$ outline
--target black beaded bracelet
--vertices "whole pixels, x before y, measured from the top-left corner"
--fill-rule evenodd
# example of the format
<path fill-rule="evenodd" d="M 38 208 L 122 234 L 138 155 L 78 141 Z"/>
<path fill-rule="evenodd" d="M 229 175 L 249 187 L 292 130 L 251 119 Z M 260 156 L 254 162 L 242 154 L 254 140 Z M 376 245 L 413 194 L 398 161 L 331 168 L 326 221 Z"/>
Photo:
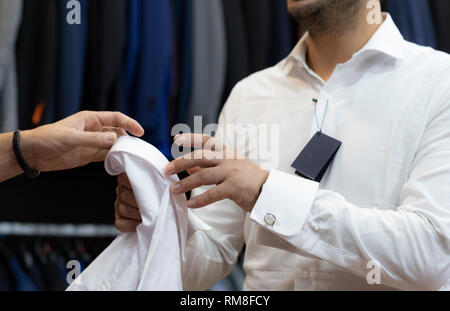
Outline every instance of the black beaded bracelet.
<path fill-rule="evenodd" d="M 13 138 L 13 142 L 12 140 L 14 154 L 17 161 L 19 165 L 24 172 L 25 175 L 30 178 L 35 178 L 39 176 L 40 175 L 40 171 L 31 168 L 26 162 L 22 154 L 20 146 L 20 131 L 18 130 L 14 133 Z"/>

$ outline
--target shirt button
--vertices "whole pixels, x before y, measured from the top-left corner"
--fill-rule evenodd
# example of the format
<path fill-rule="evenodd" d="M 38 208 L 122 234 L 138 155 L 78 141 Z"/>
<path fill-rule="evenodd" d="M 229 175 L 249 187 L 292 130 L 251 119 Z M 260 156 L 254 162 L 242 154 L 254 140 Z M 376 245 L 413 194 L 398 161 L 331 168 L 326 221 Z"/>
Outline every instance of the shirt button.
<path fill-rule="evenodd" d="M 311 275 L 310 274 L 309 272 L 305 270 L 303 273 L 303 277 L 306 279 L 309 279 Z"/>
<path fill-rule="evenodd" d="M 266 223 L 268 225 L 273 227 L 276 221 L 276 217 L 273 215 L 269 213 L 264 217 L 265 224 Z"/>

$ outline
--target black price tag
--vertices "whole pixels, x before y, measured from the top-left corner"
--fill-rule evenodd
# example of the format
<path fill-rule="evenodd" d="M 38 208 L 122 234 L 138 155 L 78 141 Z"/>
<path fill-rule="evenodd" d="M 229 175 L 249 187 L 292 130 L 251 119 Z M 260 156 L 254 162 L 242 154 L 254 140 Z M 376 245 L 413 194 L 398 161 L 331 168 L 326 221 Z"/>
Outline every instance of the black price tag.
<path fill-rule="evenodd" d="M 342 143 L 335 139 L 320 132 L 317 132 L 311 140 L 302 151 L 292 165 L 292 167 L 296 169 L 296 174 L 302 177 L 319 182 L 321 181 L 326 171 L 330 165 Z"/>

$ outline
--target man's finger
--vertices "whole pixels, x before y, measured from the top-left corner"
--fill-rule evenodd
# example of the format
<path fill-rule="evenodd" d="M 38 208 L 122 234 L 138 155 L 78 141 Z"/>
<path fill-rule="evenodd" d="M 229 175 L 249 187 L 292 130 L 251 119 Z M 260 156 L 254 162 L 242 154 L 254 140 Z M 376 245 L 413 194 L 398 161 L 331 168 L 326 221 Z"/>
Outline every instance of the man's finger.
<path fill-rule="evenodd" d="M 110 150 L 111 149 L 99 149 L 96 153 L 91 161 L 92 162 L 103 162 L 105 159 Z"/>
<path fill-rule="evenodd" d="M 119 185 L 116 189 L 118 203 L 122 202 L 137 208 L 139 206 L 138 205 L 134 196 L 134 193 L 129 189 L 123 186 Z"/>
<path fill-rule="evenodd" d="M 121 136 L 127 135 L 123 129 L 110 127 L 104 127 L 102 132 L 79 132 L 76 134 L 80 144 L 84 147 L 88 147 L 100 149 L 100 150 L 96 155 L 92 162 L 99 162 L 104 160 L 111 147 L 116 141 Z"/>
<path fill-rule="evenodd" d="M 200 195 L 192 198 L 187 202 L 188 207 L 192 209 L 196 209 L 204 207 L 219 201 L 221 201 L 228 198 L 228 189 L 226 185 L 222 184 L 215 186 L 215 187 Z"/>
<path fill-rule="evenodd" d="M 115 219 L 115 227 L 121 232 L 125 233 L 132 232 L 136 232 L 137 226 L 138 226 L 142 223 L 141 222 L 124 218 L 120 218 L 120 217 Z"/>
<path fill-rule="evenodd" d="M 130 182 L 126 174 L 124 173 L 125 174 L 120 174 L 117 179 L 118 180 L 118 184 L 127 188 L 130 190 L 132 190 L 132 187 Z"/>
<path fill-rule="evenodd" d="M 139 209 L 133 206 L 127 204 L 119 200 L 116 204 L 116 211 L 117 215 L 121 218 L 125 218 L 141 222 L 142 220 L 141 215 Z"/>
<path fill-rule="evenodd" d="M 116 133 L 117 137 L 128 136 L 127 132 L 123 129 L 121 128 L 108 126 L 104 126 L 103 128 L 103 132 L 112 132 Z"/>
<path fill-rule="evenodd" d="M 94 116 L 99 120 L 102 126 L 107 126 L 118 127 L 129 132 L 130 133 L 135 136 L 140 137 L 144 135 L 144 130 L 140 124 L 135 120 L 129 117 L 122 113 L 118 112 L 95 112 Z"/>
<path fill-rule="evenodd" d="M 189 175 L 192 175 L 202 170 L 202 168 L 200 167 L 196 167 L 192 168 L 187 170 L 187 171 Z"/>
<path fill-rule="evenodd" d="M 99 149 L 109 149 L 114 144 L 117 139 L 117 134 L 114 132 L 78 132 L 73 133 L 68 133 L 67 138 L 69 140 L 76 146 L 73 147 L 89 147 Z"/>
<path fill-rule="evenodd" d="M 172 175 L 177 174 L 192 168 L 198 167 L 205 168 L 215 166 L 220 163 L 220 159 L 219 154 L 215 154 L 214 152 L 210 151 L 201 150 L 197 150 L 189 154 L 183 156 L 173 161 L 166 166 L 165 171 L 166 175 Z"/>
<path fill-rule="evenodd" d="M 184 147 L 192 147 L 197 149 L 201 149 L 213 151 L 217 151 L 224 150 L 225 148 L 224 144 L 217 138 L 208 135 L 198 134 L 180 134 L 175 137 L 174 140 L 177 145 Z"/>
<path fill-rule="evenodd" d="M 220 183 L 225 179 L 225 175 L 223 173 L 220 168 L 207 168 L 202 170 L 195 174 L 185 178 L 179 182 L 171 186 L 171 192 L 176 195 L 178 194 L 185 193 L 201 186 L 208 185 L 216 185 Z"/>

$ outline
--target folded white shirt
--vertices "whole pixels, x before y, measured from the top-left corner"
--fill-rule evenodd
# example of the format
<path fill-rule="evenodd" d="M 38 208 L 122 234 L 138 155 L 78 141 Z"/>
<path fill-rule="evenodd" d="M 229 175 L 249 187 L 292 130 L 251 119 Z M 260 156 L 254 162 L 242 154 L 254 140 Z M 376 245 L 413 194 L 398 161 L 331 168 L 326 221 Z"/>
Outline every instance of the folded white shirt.
<path fill-rule="evenodd" d="M 118 236 L 112 243 L 69 287 L 68 291 L 85 290 L 182 290 L 181 264 L 183 260 L 188 228 L 188 214 L 185 194 L 174 196 L 169 191 L 171 184 L 179 181 L 177 176 L 165 176 L 164 169 L 169 161 L 153 146 L 139 139 L 131 137 L 122 137 L 117 141 L 106 158 L 105 167 L 108 173 L 112 175 L 127 174 L 133 189 L 134 193 L 142 218 L 142 224 L 138 226 L 137 233 L 125 233 Z"/>

